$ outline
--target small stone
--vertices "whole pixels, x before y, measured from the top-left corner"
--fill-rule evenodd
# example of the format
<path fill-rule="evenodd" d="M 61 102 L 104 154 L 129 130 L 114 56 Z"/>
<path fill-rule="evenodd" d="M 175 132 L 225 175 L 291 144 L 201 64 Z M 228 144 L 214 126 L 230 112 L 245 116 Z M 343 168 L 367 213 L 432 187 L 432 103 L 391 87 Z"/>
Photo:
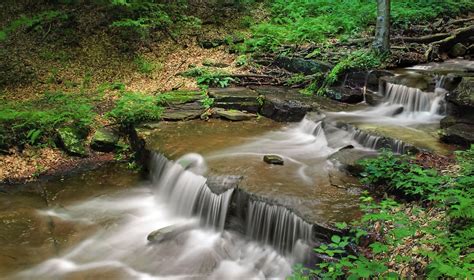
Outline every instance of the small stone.
<path fill-rule="evenodd" d="M 265 155 L 263 158 L 264 162 L 268 163 L 269 164 L 280 165 L 284 165 L 284 161 L 283 158 L 277 155 Z"/>
<path fill-rule="evenodd" d="M 114 150 L 119 139 L 119 137 L 115 132 L 114 130 L 107 128 L 99 128 L 94 134 L 91 143 L 91 148 L 98 151 L 105 152 L 110 152 Z"/>

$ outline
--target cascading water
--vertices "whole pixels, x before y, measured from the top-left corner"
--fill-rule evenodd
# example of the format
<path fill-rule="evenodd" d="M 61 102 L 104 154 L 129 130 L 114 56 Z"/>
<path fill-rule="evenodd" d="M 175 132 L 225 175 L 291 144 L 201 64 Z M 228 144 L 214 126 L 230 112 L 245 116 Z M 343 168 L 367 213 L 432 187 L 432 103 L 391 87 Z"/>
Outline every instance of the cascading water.
<path fill-rule="evenodd" d="M 391 149 L 393 153 L 402 154 L 408 150 L 409 146 L 401 140 L 384 138 L 385 137 L 373 135 L 363 131 L 355 129 L 351 129 L 353 130 L 351 137 L 358 143 L 364 147 L 369 148 L 373 150 L 386 149 Z"/>
<path fill-rule="evenodd" d="M 437 114 L 441 111 L 442 101 L 444 97 L 444 92 L 438 88 L 435 92 L 425 92 L 420 90 L 420 89 L 408 87 L 408 86 L 397 84 L 387 83 L 386 90 L 384 94 L 385 98 L 385 102 L 389 104 L 389 105 L 398 104 L 403 106 L 403 112 L 406 113 L 427 112 L 431 114 Z"/>
<path fill-rule="evenodd" d="M 193 172 L 204 172 L 206 169 L 204 159 L 199 154 L 188 154 L 178 159 L 176 163 L 170 161 L 160 154 L 153 153 L 151 161 L 151 177 L 156 188 L 157 197 L 161 199 L 165 198 L 166 201 L 175 212 L 177 214 L 189 217 L 196 213 L 200 218 L 202 226 L 213 227 L 223 231 L 228 206 L 233 190 L 228 190 L 221 194 L 215 194 L 210 190 L 206 184 L 206 178 Z"/>
<path fill-rule="evenodd" d="M 291 253 L 299 240 L 305 243 L 310 241 L 312 236 L 312 226 L 285 208 L 277 205 L 270 205 L 264 202 L 256 201 L 249 201 L 248 210 L 246 229 L 246 234 L 253 239 L 272 245 L 275 248 L 282 252 Z"/>

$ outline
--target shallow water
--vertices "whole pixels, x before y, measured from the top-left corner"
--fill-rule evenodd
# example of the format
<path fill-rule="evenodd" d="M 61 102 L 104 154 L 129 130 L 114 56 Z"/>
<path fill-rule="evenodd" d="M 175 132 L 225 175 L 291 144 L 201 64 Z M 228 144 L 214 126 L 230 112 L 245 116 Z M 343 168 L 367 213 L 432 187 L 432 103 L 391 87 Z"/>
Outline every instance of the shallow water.
<path fill-rule="evenodd" d="M 357 130 L 339 127 L 338 123 L 350 124 L 358 129 L 375 132 L 442 153 L 450 150 L 437 141 L 435 133 L 443 116 L 442 91 L 428 92 L 391 84 L 382 105 L 349 112 L 310 114 L 300 123 L 287 124 L 274 122 L 264 118 L 237 123 L 219 120 L 160 123 L 155 130 L 141 129 L 140 134 L 147 137 L 147 146 L 178 162 L 174 163 L 154 154 L 150 178 L 146 179 L 120 166 L 111 165 L 62 180 L 36 183 L 14 188 L 6 186 L 0 189 L 0 275 L 7 279 L 247 279 L 284 278 L 291 273 L 291 266 L 304 260 L 313 231 L 308 222 L 324 224 L 352 220 L 359 216 L 357 180 L 339 169 L 338 164 L 330 160 L 331 156 L 350 144 L 357 153 L 373 155 L 377 137 L 357 138 Z M 245 230 L 240 233 L 224 230 L 227 211 L 230 207 L 233 189 L 216 195 L 207 188 L 206 177 L 225 176 L 243 176 L 239 187 L 256 196 L 259 200 L 248 201 Z M 148 243 L 147 236 L 156 229 L 173 229 L 170 235 L 160 235 L 160 242 Z M 279 155 L 284 161 L 284 165 L 271 165 L 262 161 L 265 154 Z"/>
<path fill-rule="evenodd" d="M 282 256 L 270 247 L 250 241 L 236 233 L 200 228 L 196 218 L 176 214 L 165 196 L 156 194 L 156 186 L 151 182 L 141 180 L 138 175 L 120 167 L 111 166 L 56 182 L 33 184 L 17 191 L 1 193 L 2 205 L 0 220 L 2 224 L 0 231 L 2 249 L 0 253 L 0 274 L 7 279 L 189 279 L 238 279 L 249 278 L 262 279 L 270 277 L 282 278 L 290 272 L 292 260 Z M 146 239 L 148 234 L 157 229 L 176 224 L 186 224 L 190 227 L 166 242 L 150 245 Z M 44 192 L 49 199 L 44 200 Z"/>

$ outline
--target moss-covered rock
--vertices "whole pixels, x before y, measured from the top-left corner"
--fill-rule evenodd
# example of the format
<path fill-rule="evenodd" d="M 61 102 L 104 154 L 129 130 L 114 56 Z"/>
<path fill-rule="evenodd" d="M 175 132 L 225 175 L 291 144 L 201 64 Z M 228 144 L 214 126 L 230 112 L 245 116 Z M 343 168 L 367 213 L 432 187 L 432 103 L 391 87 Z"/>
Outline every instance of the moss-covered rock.
<path fill-rule="evenodd" d="M 64 127 L 57 129 L 58 141 L 60 146 L 69 154 L 77 156 L 87 156 L 87 151 L 85 147 L 85 138 L 83 133 L 71 127 Z"/>
<path fill-rule="evenodd" d="M 119 138 L 118 134 L 113 129 L 107 128 L 99 128 L 94 134 L 91 143 L 91 148 L 97 151 L 106 152 L 111 152 L 115 149 L 118 142 Z"/>

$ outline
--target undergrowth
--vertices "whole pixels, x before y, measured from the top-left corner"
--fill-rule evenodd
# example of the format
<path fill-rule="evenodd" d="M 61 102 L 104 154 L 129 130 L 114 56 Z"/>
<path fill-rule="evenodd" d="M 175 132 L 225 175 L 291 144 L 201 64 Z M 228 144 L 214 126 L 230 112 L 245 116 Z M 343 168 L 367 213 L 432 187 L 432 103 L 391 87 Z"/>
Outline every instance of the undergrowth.
<path fill-rule="evenodd" d="M 22 146 L 26 144 L 53 144 L 55 135 L 55 130 L 62 126 L 70 125 L 82 130 L 86 129 L 92 124 L 96 114 L 93 112 L 93 108 L 88 98 L 79 94 L 68 94 L 60 92 L 50 92 L 45 94 L 38 99 L 21 102 L 3 102 L 0 106 L 0 146 L 3 149 L 13 146 Z"/>
<path fill-rule="evenodd" d="M 376 1 L 356 0 L 343 0 L 339 1 L 321 0 L 293 0 L 289 1 L 281 0 L 272 0 L 270 10 L 270 20 L 251 26 L 252 38 L 246 41 L 244 51 L 275 51 L 281 46 L 287 44 L 322 43 L 329 38 L 338 38 L 342 40 L 346 40 L 354 35 L 375 25 L 376 15 Z M 440 16 L 453 15 L 474 10 L 474 5 L 472 1 L 466 0 L 457 1 L 453 0 L 440 1 L 436 0 L 396 0 L 391 3 L 391 15 L 394 26 L 406 26 L 435 19 Z"/>

